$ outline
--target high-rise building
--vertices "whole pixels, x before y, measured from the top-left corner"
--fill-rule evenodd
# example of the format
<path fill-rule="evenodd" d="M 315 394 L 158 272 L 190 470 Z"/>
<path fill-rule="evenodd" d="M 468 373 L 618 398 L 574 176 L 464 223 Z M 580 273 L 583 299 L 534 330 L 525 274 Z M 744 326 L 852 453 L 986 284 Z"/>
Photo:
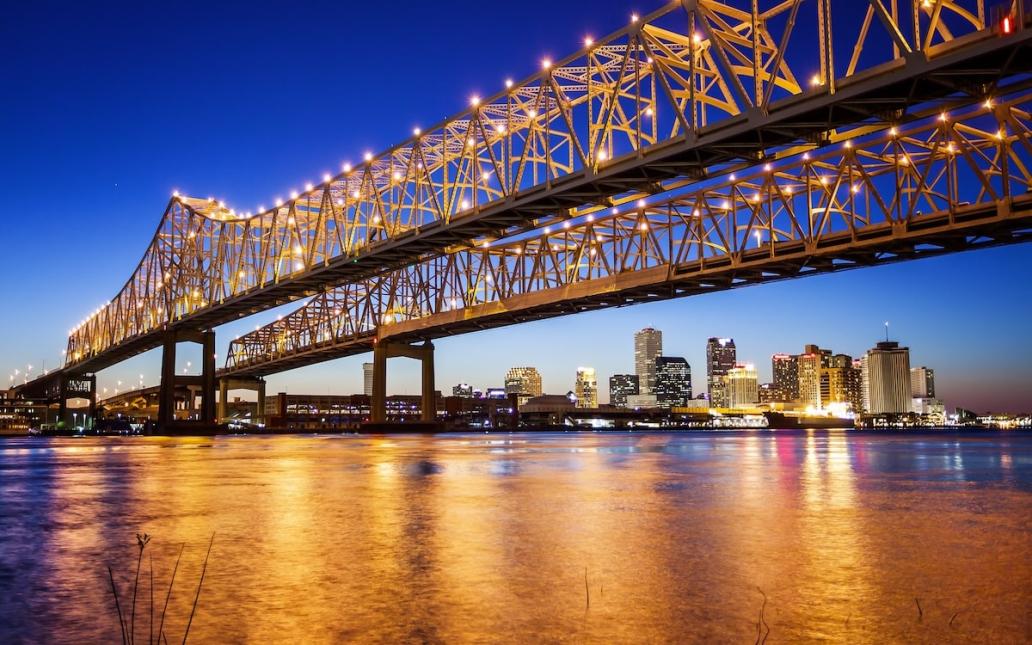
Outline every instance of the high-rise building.
<path fill-rule="evenodd" d="M 527 366 L 517 366 L 510 369 L 506 374 L 504 388 L 506 394 L 515 394 L 517 398 L 517 404 L 521 406 L 531 398 L 542 395 L 542 377 L 536 368 Z"/>
<path fill-rule="evenodd" d="M 690 366 L 684 358 L 659 356 L 655 360 L 655 381 L 653 393 L 656 397 L 656 402 L 659 407 L 684 407 L 692 397 L 691 374 Z"/>
<path fill-rule="evenodd" d="M 736 349 L 733 339 L 710 337 L 707 342 L 707 385 L 710 397 L 711 407 L 727 407 L 728 403 L 725 391 L 724 375 L 737 364 Z"/>
<path fill-rule="evenodd" d="M 922 366 L 910 369 L 911 390 L 914 398 L 924 398 L 935 399 L 935 394 L 934 373 L 933 369 Z"/>
<path fill-rule="evenodd" d="M 617 374 L 610 377 L 609 382 L 610 405 L 622 407 L 627 407 L 629 396 L 636 396 L 639 392 L 639 377 L 635 374 Z"/>
<path fill-rule="evenodd" d="M 785 401 L 780 397 L 780 393 L 774 385 L 773 383 L 763 383 L 758 385 L 758 400 L 760 404 L 768 404 Z"/>
<path fill-rule="evenodd" d="M 373 392 L 373 373 L 374 367 L 373 363 L 362 363 L 364 383 L 363 393 L 367 396 L 372 396 Z"/>
<path fill-rule="evenodd" d="M 474 388 L 470 385 L 465 383 L 456 384 L 452 389 L 452 395 L 456 397 L 467 398 L 475 398 Z"/>
<path fill-rule="evenodd" d="M 876 347 L 868 350 L 863 359 L 864 387 L 864 408 L 868 414 L 901 414 L 910 412 L 913 406 L 911 392 L 909 349 L 901 346 L 896 341 L 883 341 L 877 343 Z"/>
<path fill-rule="evenodd" d="M 796 401 L 799 397 L 798 362 L 798 356 L 785 354 L 773 354 L 772 359 L 772 366 L 773 380 L 771 397 L 779 401 Z"/>
<path fill-rule="evenodd" d="M 728 370 L 724 378 L 726 386 L 727 407 L 736 408 L 746 408 L 755 406 L 759 402 L 757 373 L 754 364 L 738 365 Z"/>
<path fill-rule="evenodd" d="M 662 331 L 647 326 L 634 334 L 635 370 L 638 380 L 638 394 L 651 394 L 655 381 L 655 359 L 662 354 Z"/>
<path fill-rule="evenodd" d="M 861 359 L 853 359 L 848 374 L 846 389 L 846 393 L 847 399 L 853 412 L 857 414 L 865 413 L 863 391 L 863 372 Z"/>
<path fill-rule="evenodd" d="M 823 369 L 830 367 L 831 357 L 831 350 L 821 349 L 816 345 L 810 344 L 805 346 L 803 354 L 797 356 L 798 401 L 805 406 L 818 409 L 823 406 L 821 385 Z"/>
<path fill-rule="evenodd" d="M 597 381 L 595 368 L 589 367 L 578 367 L 577 371 L 575 391 L 577 400 L 576 407 L 581 408 L 594 408 L 598 407 L 597 391 Z"/>

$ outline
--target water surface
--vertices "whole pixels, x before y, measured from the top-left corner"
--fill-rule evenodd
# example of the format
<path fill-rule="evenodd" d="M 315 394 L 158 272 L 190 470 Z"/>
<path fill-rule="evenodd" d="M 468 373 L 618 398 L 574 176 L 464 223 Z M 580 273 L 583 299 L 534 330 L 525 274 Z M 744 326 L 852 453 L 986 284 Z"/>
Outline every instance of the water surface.
<path fill-rule="evenodd" d="M 119 641 L 120 635 L 106 567 L 113 567 L 123 606 L 129 602 L 136 559 L 136 531 L 149 533 L 137 608 L 137 639 L 148 639 L 151 555 L 158 614 L 181 543 L 186 545 L 166 619 L 170 642 L 181 640 L 210 536 L 215 539 L 190 637 L 195 641 L 438 642 L 555 641 L 754 643 L 758 627 L 770 642 L 1020 642 L 1032 639 L 1032 436 L 1013 433 L 887 435 L 806 431 L 744 433 L 230 437 L 209 439 L 17 439 L 0 441 L 0 641 Z"/>

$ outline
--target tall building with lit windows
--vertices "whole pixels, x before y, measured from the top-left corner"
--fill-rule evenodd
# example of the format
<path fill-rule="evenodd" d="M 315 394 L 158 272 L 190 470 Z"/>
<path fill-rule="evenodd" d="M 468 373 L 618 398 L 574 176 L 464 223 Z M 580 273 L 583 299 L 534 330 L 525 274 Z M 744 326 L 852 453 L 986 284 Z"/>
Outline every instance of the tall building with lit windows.
<path fill-rule="evenodd" d="M 628 397 L 638 395 L 639 391 L 639 377 L 635 374 L 617 374 L 610 377 L 609 384 L 610 404 L 619 407 L 627 407 L 628 401 Z"/>
<path fill-rule="evenodd" d="M 759 402 L 757 373 L 754 365 L 750 364 L 736 366 L 730 369 L 724 377 L 726 385 L 727 407 L 736 408 L 746 408 L 755 406 Z"/>
<path fill-rule="evenodd" d="M 772 359 L 772 368 L 773 380 L 772 395 L 776 401 L 796 401 L 799 397 L 798 366 L 798 356 L 785 354 L 773 354 Z"/>
<path fill-rule="evenodd" d="M 821 349 L 816 345 L 810 344 L 805 346 L 804 352 L 797 357 L 798 402 L 802 405 L 818 409 L 822 408 L 824 402 L 822 398 L 822 371 L 831 365 L 831 350 Z"/>
<path fill-rule="evenodd" d="M 363 363 L 362 366 L 363 370 L 364 386 L 363 393 L 367 396 L 372 396 L 373 392 L 373 371 L 374 367 L 373 363 Z"/>
<path fill-rule="evenodd" d="M 644 395 L 651 394 L 654 386 L 656 374 L 656 366 L 655 359 L 662 355 L 662 331 L 647 326 L 634 334 L 635 372 L 638 378 L 638 394 Z"/>
<path fill-rule="evenodd" d="M 598 407 L 596 370 L 591 367 L 578 367 L 577 372 L 575 388 L 576 400 L 576 407 L 581 408 L 594 408 Z"/>
<path fill-rule="evenodd" d="M 656 379 L 653 391 L 658 406 L 666 408 L 686 406 L 688 402 L 692 397 L 691 372 L 689 363 L 683 357 L 670 357 L 660 356 L 655 359 L 656 373 Z"/>
<path fill-rule="evenodd" d="M 734 340 L 730 338 L 722 338 L 710 337 L 707 342 L 706 354 L 707 358 L 707 384 L 710 400 L 710 406 L 715 407 L 728 407 L 728 402 L 726 394 L 724 377 L 730 369 L 734 368 L 737 362 L 736 351 Z"/>
<path fill-rule="evenodd" d="M 914 398 L 924 398 L 935 399 L 934 370 L 923 366 L 910 369 L 911 390 Z"/>
<path fill-rule="evenodd" d="M 881 341 L 865 354 L 863 361 L 865 411 L 870 414 L 901 414 L 910 412 L 913 406 L 911 388 L 911 380 L 909 358 L 909 348 L 900 346 L 896 341 Z"/>
<path fill-rule="evenodd" d="M 509 369 L 505 377 L 504 388 L 507 395 L 515 394 L 517 398 L 517 404 L 521 406 L 531 398 L 542 396 L 542 377 L 536 368 L 527 366 L 517 366 Z"/>

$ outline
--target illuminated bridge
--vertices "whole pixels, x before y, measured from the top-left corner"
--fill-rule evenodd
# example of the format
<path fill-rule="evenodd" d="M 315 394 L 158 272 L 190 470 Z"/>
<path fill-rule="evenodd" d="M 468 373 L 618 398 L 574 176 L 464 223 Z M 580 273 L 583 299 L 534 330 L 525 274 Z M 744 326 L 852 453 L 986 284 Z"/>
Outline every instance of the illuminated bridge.
<path fill-rule="evenodd" d="M 471 99 L 469 110 L 407 139 L 256 213 L 237 213 L 214 201 L 174 195 L 143 258 L 120 293 L 70 332 L 65 367 L 49 379 L 91 373 L 154 347 L 163 346 L 162 386 L 171 393 L 176 342 L 203 342 L 204 420 L 215 420 L 214 331 L 219 325 L 308 295 L 315 298 L 295 313 L 233 342 L 223 375 L 241 380 L 375 348 L 376 399 L 383 400 L 387 356 L 406 355 L 424 359 L 424 390 L 433 388 L 432 345 L 414 346 L 409 342 L 578 311 L 681 296 L 766 281 L 1024 240 L 1028 233 L 1029 85 L 1031 35 L 1022 2 L 990 8 L 983 0 L 782 0 L 687 0 L 670 4 L 561 60 L 542 62 L 540 72 L 489 97 Z"/>

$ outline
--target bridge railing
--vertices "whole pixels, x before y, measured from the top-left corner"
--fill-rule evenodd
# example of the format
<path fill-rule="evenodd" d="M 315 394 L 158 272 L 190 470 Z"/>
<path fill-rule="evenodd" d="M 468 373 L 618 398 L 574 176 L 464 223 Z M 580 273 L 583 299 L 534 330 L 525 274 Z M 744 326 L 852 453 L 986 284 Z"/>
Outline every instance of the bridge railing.
<path fill-rule="evenodd" d="M 919 230 L 925 225 L 961 223 L 975 210 L 988 219 L 985 206 L 998 206 L 1027 196 L 1032 186 L 1032 93 L 992 100 L 952 113 L 944 112 L 905 127 L 887 129 L 820 150 L 800 154 L 742 173 L 735 173 L 657 197 L 570 220 L 527 234 L 451 253 L 323 293 L 298 310 L 232 342 L 225 365 L 229 373 L 319 352 L 323 357 L 397 333 L 421 330 L 433 336 L 436 329 L 484 316 L 509 314 L 544 303 L 558 304 L 617 291 L 629 285 L 659 285 L 682 276 L 729 268 L 764 261 L 763 271 L 777 275 L 781 258 L 793 257 L 793 272 L 801 255 L 817 260 L 828 244 L 852 246 L 862 252 L 866 238 Z M 889 256 L 888 250 L 869 246 L 865 260 L 873 264 Z M 857 261 L 838 259 L 824 269 L 843 268 Z"/>
<path fill-rule="evenodd" d="M 415 230 L 460 220 L 512 199 L 550 188 L 577 173 L 604 173 L 609 167 L 754 114 L 765 114 L 802 99 L 830 95 L 854 81 L 891 69 L 912 52 L 934 53 L 998 31 L 999 25 L 987 23 L 984 0 L 915 0 L 896 2 L 841 0 L 700 0 L 690 3 L 673 2 L 557 61 L 543 60 L 541 71 L 490 96 L 470 99 L 469 109 L 438 125 L 417 131 L 403 143 L 366 158 L 255 213 L 237 213 L 211 200 L 174 196 L 142 261 L 118 295 L 71 330 L 66 361 L 75 364 L 130 339 L 218 305 L 232 298 L 302 276 L 336 259 L 355 257 L 382 242 L 401 239 Z M 769 150 L 751 150 L 742 154 L 768 154 Z"/>

